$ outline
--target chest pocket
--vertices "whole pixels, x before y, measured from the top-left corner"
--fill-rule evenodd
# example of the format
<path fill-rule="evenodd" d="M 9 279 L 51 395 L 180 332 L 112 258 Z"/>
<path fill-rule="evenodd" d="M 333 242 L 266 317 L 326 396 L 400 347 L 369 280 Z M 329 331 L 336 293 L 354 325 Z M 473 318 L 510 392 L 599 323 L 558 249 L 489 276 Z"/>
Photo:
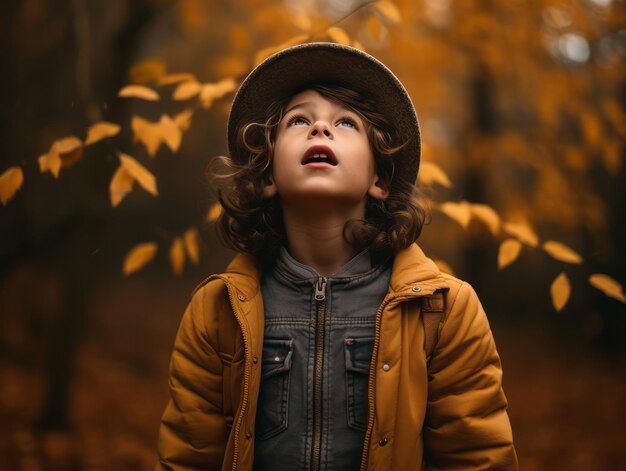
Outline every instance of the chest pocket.
<path fill-rule="evenodd" d="M 366 337 L 356 338 L 346 338 L 344 344 L 346 379 L 346 392 L 347 418 L 348 426 L 361 431 L 365 430 L 368 413 L 368 390 L 369 372 L 374 343 L 374 337 Z"/>
<path fill-rule="evenodd" d="M 288 414 L 291 368 L 293 353 L 293 339 L 266 339 L 264 341 L 262 359 L 262 372 L 255 428 L 255 433 L 258 440 L 265 440 L 286 430 L 288 426 Z"/>

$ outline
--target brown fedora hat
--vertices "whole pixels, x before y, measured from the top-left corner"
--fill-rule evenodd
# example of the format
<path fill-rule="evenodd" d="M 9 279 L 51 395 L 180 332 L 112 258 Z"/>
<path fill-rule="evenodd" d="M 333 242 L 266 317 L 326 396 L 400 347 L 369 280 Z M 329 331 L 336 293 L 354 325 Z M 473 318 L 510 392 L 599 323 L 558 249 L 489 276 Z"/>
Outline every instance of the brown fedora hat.
<path fill-rule="evenodd" d="M 375 101 L 375 106 L 396 128 L 401 142 L 406 144 L 395 157 L 394 180 L 400 178 L 414 183 L 418 172 L 421 149 L 419 124 L 414 106 L 405 88 L 396 76 L 382 63 L 370 55 L 356 48 L 329 42 L 315 42 L 302 44 L 285 49 L 269 57 L 256 67 L 244 80 L 234 98 L 228 121 L 228 142 L 231 159 L 240 162 L 248 156 L 238 155 L 237 130 L 247 123 L 263 121 L 268 108 L 273 102 L 287 97 L 313 83 L 331 83 L 344 86 L 364 94 L 367 98 Z"/>

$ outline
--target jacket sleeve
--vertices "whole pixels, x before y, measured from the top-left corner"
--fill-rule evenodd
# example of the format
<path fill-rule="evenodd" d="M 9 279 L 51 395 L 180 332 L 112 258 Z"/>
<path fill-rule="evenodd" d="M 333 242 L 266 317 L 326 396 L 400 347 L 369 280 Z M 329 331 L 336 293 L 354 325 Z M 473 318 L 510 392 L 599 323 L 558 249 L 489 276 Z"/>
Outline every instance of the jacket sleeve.
<path fill-rule="evenodd" d="M 217 343 L 216 338 L 211 338 L 217 329 L 207 330 L 207 323 L 204 313 L 211 305 L 203 302 L 202 290 L 193 297 L 182 318 L 175 341 L 169 368 L 169 387 L 171 397 L 162 416 L 157 446 L 159 460 L 154 471 L 172 470 L 185 471 L 221 469 L 228 433 L 222 410 L 222 363 L 214 347 Z"/>
<path fill-rule="evenodd" d="M 439 339 L 429 367 L 429 389 L 424 438 L 425 452 L 429 470 L 518 470 L 518 465 L 512 439 L 512 431 L 506 410 L 507 402 L 502 387 L 502 371 L 500 361 L 485 313 L 475 292 L 467 283 L 462 283 L 456 291 L 448 294 L 448 311 L 440 328 Z"/>

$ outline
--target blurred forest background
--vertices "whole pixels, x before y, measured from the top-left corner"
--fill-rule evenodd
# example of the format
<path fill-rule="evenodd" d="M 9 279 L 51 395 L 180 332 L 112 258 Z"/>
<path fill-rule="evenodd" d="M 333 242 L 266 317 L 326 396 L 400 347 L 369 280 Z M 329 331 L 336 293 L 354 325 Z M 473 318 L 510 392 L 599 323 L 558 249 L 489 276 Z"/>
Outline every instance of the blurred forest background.
<path fill-rule="evenodd" d="M 425 146 L 421 175 L 433 216 L 419 243 L 439 264 L 475 285 L 488 314 L 504 365 L 504 378 L 521 470 L 626 470 L 623 421 L 626 416 L 626 301 L 620 283 L 626 282 L 626 3 L 622 0 L 404 0 L 369 2 L 354 0 L 16 0 L 0 2 L 0 197 L 0 470 L 152 470 L 159 420 L 168 398 L 167 368 L 177 326 L 193 287 L 208 275 L 222 270 L 232 255 L 217 243 L 211 222 L 218 210 L 205 172 L 212 157 L 226 153 L 226 120 L 234 89 L 257 62 L 280 46 L 320 39 L 348 43 L 374 54 L 396 72 L 413 98 L 422 127 Z"/>

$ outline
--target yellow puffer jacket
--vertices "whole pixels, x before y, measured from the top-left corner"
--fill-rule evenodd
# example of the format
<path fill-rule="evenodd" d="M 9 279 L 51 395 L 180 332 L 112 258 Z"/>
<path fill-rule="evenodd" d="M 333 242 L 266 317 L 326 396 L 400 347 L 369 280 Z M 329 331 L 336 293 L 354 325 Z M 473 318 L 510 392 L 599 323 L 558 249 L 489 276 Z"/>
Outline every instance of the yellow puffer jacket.
<path fill-rule="evenodd" d="M 477 296 L 469 285 L 439 271 L 435 264 L 415 244 L 397 255 L 393 265 L 389 291 L 377 313 L 376 332 L 369 386 L 369 417 L 361 466 L 361 471 L 420 470 L 517 470 L 517 463 L 509 420 L 506 412 L 507 402 L 501 387 L 502 370 L 488 322 Z M 170 364 L 171 397 L 162 418 L 158 443 L 159 462 L 155 470 L 226 470 L 251 471 L 253 467 L 255 420 L 260 379 L 264 324 L 263 304 L 259 284 L 259 271 L 252 256 L 237 255 L 224 274 L 209 277 L 194 293 L 179 327 Z M 433 295 L 437 291 L 445 292 L 445 308 L 436 346 L 428 365 L 424 350 L 424 326 L 421 320 L 421 297 Z"/>

